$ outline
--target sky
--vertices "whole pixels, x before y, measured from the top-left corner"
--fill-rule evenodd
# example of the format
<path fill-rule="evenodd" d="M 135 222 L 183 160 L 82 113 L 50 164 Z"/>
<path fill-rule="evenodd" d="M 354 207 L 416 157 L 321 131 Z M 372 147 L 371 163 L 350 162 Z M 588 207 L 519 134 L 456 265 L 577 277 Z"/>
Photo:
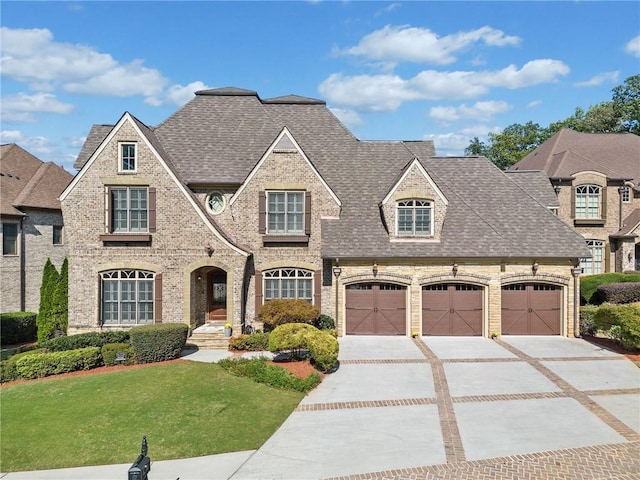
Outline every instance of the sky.
<path fill-rule="evenodd" d="M 128 111 L 148 126 L 156 126 L 191 99 L 197 90 L 232 86 L 256 91 L 262 99 L 292 94 L 321 99 L 356 136 L 363 140 L 433 140 L 438 155 L 461 155 L 474 137 L 486 141 L 489 132 L 499 132 L 510 124 L 532 121 L 544 126 L 572 115 L 577 107 L 585 109 L 612 98 L 612 89 L 640 71 L 640 5 L 637 1 L 621 2 L 574 1 L 568 2 L 296 1 L 279 2 L 147 1 L 43 1 L 33 2 L 2 0 L 0 7 L 0 143 L 16 143 L 44 161 L 52 161 L 75 173 L 72 165 L 92 124 L 114 124 Z"/>

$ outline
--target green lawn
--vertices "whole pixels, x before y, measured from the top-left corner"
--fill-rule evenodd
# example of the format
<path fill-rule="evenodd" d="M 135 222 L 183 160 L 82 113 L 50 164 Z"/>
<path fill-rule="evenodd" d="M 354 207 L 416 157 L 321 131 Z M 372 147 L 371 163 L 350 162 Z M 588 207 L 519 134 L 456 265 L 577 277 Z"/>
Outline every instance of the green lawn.
<path fill-rule="evenodd" d="M 599 285 L 614 283 L 633 282 L 640 282 L 640 274 L 618 273 L 607 273 L 605 274 L 587 275 L 580 278 L 580 289 L 581 295 L 585 300 L 589 301 Z"/>
<path fill-rule="evenodd" d="M 249 379 L 231 376 L 215 364 L 186 361 L 70 378 L 55 378 L 2 388 L 0 392 L 1 436 L 0 471 L 5 472 L 133 462 L 140 452 L 142 436 L 147 435 L 149 455 L 153 461 L 166 459 L 191 457 L 259 448 L 282 423 L 298 404 L 305 394 L 264 386 Z"/>

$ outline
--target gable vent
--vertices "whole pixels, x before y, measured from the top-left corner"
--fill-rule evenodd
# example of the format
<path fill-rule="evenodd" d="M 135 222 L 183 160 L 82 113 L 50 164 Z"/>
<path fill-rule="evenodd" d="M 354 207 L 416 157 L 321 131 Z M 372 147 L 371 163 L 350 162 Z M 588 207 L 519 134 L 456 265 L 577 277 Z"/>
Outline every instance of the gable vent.
<path fill-rule="evenodd" d="M 279 142 L 274 147 L 273 151 L 279 153 L 294 153 L 298 151 L 295 146 L 291 140 L 287 135 L 283 135 Z"/>

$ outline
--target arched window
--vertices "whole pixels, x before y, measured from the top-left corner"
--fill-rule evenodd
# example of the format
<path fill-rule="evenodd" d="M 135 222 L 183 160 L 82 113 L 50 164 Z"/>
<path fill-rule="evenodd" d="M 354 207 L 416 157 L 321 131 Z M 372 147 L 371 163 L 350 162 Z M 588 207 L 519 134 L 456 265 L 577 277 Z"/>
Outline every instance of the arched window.
<path fill-rule="evenodd" d="M 604 249 L 605 241 L 597 240 L 588 239 L 586 240 L 587 246 L 591 252 L 591 257 L 580 258 L 580 264 L 583 270 L 583 274 L 589 275 L 590 274 L 594 274 L 603 273 L 603 263 Z"/>
<path fill-rule="evenodd" d="M 596 185 L 581 185 L 576 187 L 575 210 L 575 218 L 580 219 L 597 219 L 601 218 L 600 202 L 601 192 L 601 187 Z"/>
<path fill-rule="evenodd" d="M 412 199 L 410 200 L 401 200 L 397 202 L 397 236 L 433 236 L 432 207 L 432 202 L 428 200 Z"/>
<path fill-rule="evenodd" d="M 109 270 L 101 273 L 101 323 L 107 325 L 134 325 L 154 322 L 154 279 L 155 275 L 153 272 L 138 270 Z"/>
<path fill-rule="evenodd" d="M 302 299 L 313 304 L 313 272 L 307 270 L 292 268 L 282 268 L 263 272 L 264 290 L 264 302 L 274 299 Z"/>

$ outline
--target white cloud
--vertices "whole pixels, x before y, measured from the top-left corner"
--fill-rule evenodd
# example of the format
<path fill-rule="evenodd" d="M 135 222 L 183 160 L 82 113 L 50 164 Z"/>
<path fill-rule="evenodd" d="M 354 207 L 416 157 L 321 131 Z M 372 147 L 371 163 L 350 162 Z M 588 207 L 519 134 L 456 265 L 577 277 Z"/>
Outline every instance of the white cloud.
<path fill-rule="evenodd" d="M 485 101 L 477 102 L 470 106 L 463 104 L 457 107 L 449 106 L 442 106 L 432 107 L 429 111 L 429 116 L 438 122 L 443 125 L 449 125 L 461 119 L 470 120 L 489 121 L 497 114 L 510 110 L 512 106 L 506 102 L 502 101 Z"/>
<path fill-rule="evenodd" d="M 476 43 L 483 43 L 488 46 L 494 46 L 501 47 L 509 45 L 517 45 L 521 42 L 519 37 L 505 35 L 502 31 L 486 26 L 470 31 L 457 33 L 440 37 L 429 29 L 407 26 L 388 26 L 362 37 L 358 45 L 340 50 L 340 54 L 358 56 L 394 63 L 402 61 L 437 64 L 450 64 L 456 60 L 456 55 Z"/>
<path fill-rule="evenodd" d="M 529 102 L 526 106 L 526 108 L 534 108 L 538 106 L 542 105 L 543 102 L 540 100 L 536 100 Z"/>
<path fill-rule="evenodd" d="M 610 72 L 604 72 L 600 74 L 596 75 L 590 79 L 586 81 L 580 82 L 573 84 L 578 87 L 584 87 L 599 86 L 607 82 L 614 83 L 618 81 L 619 71 L 614 71 Z"/>
<path fill-rule="evenodd" d="M 120 63 L 109 54 L 101 53 L 89 46 L 58 42 L 54 41 L 53 34 L 47 29 L 15 29 L 0 27 L 0 67 L 3 75 L 20 82 L 29 83 L 32 89 L 49 91 L 56 88 L 61 88 L 69 92 L 96 95 L 106 95 L 125 96 L 140 95 L 149 96 L 159 94 L 168 82 L 157 70 L 143 66 L 142 60 L 135 60 L 127 64 Z"/>
<path fill-rule="evenodd" d="M 395 74 L 344 76 L 340 74 L 332 74 L 318 86 L 320 93 L 332 103 L 342 107 L 374 111 L 388 111 L 397 109 L 403 102 L 414 100 L 451 100 L 477 97 L 488 93 L 491 88 L 503 88 L 514 89 L 558 81 L 558 77 L 569 74 L 570 68 L 561 61 L 549 59 L 539 59 L 528 62 L 520 69 L 513 65 L 497 71 L 455 71 L 443 72 L 432 70 L 422 71 L 414 77 L 406 80 Z"/>
<path fill-rule="evenodd" d="M 378 17 L 382 15 L 390 12 L 402 6 L 400 5 L 402 4 L 395 2 L 397 3 L 392 3 L 383 8 L 380 9 L 374 13 L 374 17 Z"/>
<path fill-rule="evenodd" d="M 21 131 L 17 130 L 2 130 L 0 133 L 0 143 L 4 144 L 13 143 L 17 143 L 23 139 L 23 135 Z"/>
<path fill-rule="evenodd" d="M 437 156 L 460 156 L 464 155 L 464 150 L 469 144 L 471 140 L 469 136 L 451 132 L 453 133 L 437 134 L 430 134 L 423 137 L 424 140 L 433 140 L 434 145 Z"/>
<path fill-rule="evenodd" d="M 195 92 L 197 91 L 211 88 L 200 81 L 196 81 L 184 86 L 177 84 L 173 85 L 166 90 L 161 96 L 157 97 L 152 96 L 147 98 L 145 102 L 153 106 L 157 106 L 169 104 L 173 104 L 181 106 L 183 105 L 193 98 Z"/>
<path fill-rule="evenodd" d="M 627 43 L 625 47 L 625 51 L 633 56 L 638 57 L 640 58 L 640 35 L 633 38 Z"/>
<path fill-rule="evenodd" d="M 54 94 L 46 93 L 38 93 L 33 95 L 29 95 L 24 93 L 17 93 L 19 94 L 2 97 L 0 101 L 3 121 L 30 122 L 36 121 L 32 113 L 39 113 L 44 112 L 48 113 L 67 114 L 73 110 L 73 105 L 59 101 Z"/>
<path fill-rule="evenodd" d="M 361 117 L 354 110 L 337 108 L 329 108 L 332 112 L 342 123 L 348 127 L 352 128 L 363 124 L 364 123 Z"/>

